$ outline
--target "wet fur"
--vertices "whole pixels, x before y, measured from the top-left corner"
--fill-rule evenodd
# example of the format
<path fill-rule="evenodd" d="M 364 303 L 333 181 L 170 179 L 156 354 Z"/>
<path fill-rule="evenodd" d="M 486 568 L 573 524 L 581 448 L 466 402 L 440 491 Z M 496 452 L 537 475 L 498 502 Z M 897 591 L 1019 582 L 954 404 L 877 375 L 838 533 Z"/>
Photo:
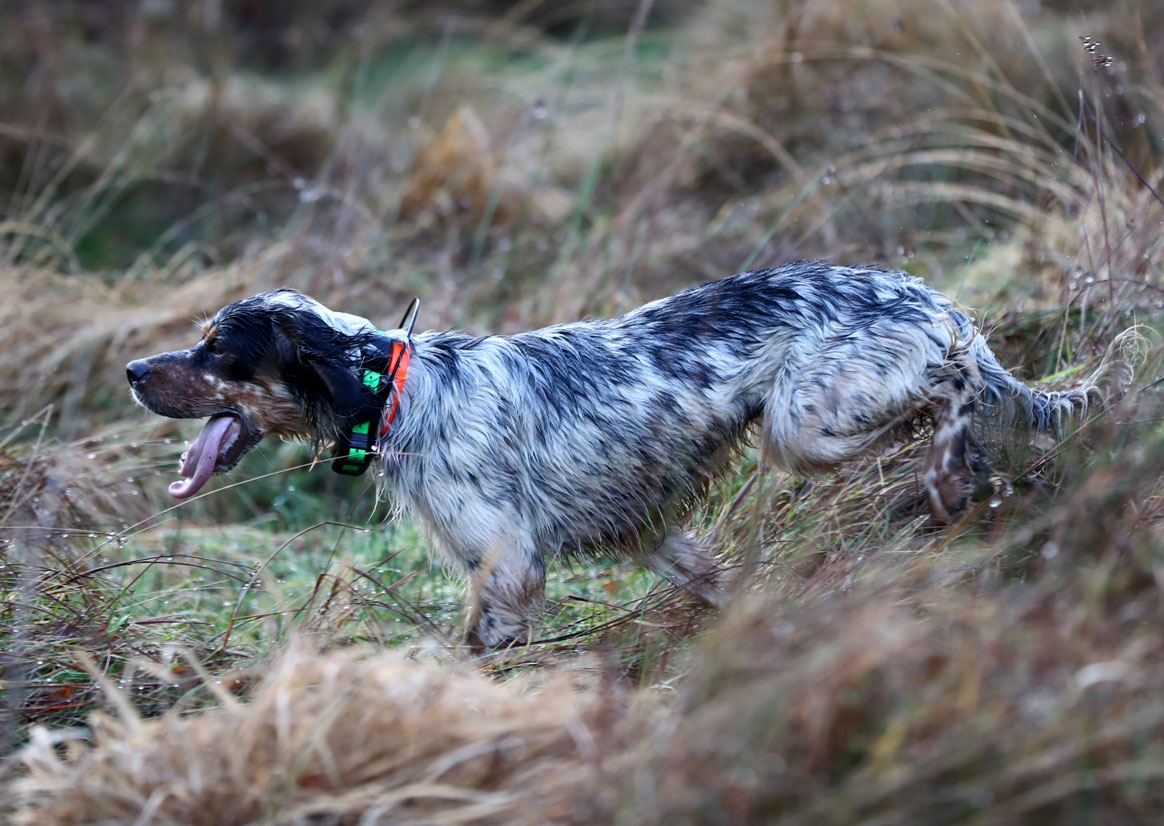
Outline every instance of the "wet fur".
<path fill-rule="evenodd" d="M 933 419 L 935 436 L 923 481 L 933 513 L 944 522 L 958 517 L 988 470 L 974 439 L 974 424 L 986 418 L 1050 429 L 1060 415 L 1084 410 L 1103 376 L 1120 385 L 1131 376 L 1124 362 L 1113 358 L 1075 391 L 1045 392 L 1022 385 L 1000 366 L 969 316 L 920 280 L 902 273 L 804 262 L 729 277 L 651 303 L 618 318 L 582 321 L 511 336 L 474 337 L 454 331 L 417 334 L 397 418 L 379 448 L 386 487 L 425 526 L 445 558 L 468 574 L 470 585 L 469 638 L 489 647 L 527 638 L 542 609 L 546 560 L 565 554 L 619 550 L 711 602 L 716 600 L 714 557 L 682 528 L 687 512 L 757 422 L 763 455 L 774 465 L 799 473 L 819 472 L 866 453 L 921 416 Z M 332 312 L 311 299 L 286 289 L 253 297 L 220 310 L 193 350 L 153 357 L 168 370 L 219 377 L 228 385 L 158 379 L 156 395 L 145 378 L 133 385 L 139 402 L 165 416 L 204 416 L 214 412 L 209 390 L 216 389 L 222 409 L 240 413 L 256 429 L 326 445 L 344 427 L 380 409 L 357 378 L 359 361 L 380 358 L 399 331 L 379 333 L 365 320 Z M 161 388 L 195 387 L 193 400 Z M 208 341 L 227 354 L 207 358 Z"/>

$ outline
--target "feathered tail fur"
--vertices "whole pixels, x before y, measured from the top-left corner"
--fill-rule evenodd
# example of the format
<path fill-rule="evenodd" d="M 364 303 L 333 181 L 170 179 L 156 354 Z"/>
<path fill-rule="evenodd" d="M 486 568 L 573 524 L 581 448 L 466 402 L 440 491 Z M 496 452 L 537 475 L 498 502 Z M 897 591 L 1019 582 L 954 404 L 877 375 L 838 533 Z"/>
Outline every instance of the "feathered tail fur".
<path fill-rule="evenodd" d="M 1133 379 L 1135 367 L 1142 359 L 1146 339 L 1134 326 L 1122 332 L 1112 341 L 1096 369 L 1078 387 L 1065 391 L 1046 391 L 1031 387 L 1014 378 L 996 359 L 981 335 L 975 337 L 969 348 L 984 382 L 982 403 L 983 411 L 988 418 L 1008 422 L 1017 414 L 1025 416 L 1035 431 L 1057 433 L 1059 423 L 1064 416 L 1085 415 L 1093 400 L 1108 404 L 1122 397 Z"/>

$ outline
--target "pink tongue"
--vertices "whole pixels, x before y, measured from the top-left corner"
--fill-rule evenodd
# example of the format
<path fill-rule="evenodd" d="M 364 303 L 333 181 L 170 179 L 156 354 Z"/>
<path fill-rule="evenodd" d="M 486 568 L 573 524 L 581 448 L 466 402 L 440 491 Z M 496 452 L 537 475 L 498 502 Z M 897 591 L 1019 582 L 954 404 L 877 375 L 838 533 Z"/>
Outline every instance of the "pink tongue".
<path fill-rule="evenodd" d="M 229 415 L 218 415 L 209 420 L 202 431 L 186 453 L 179 471 L 180 475 L 189 478 L 170 484 L 169 491 L 174 497 L 185 498 L 195 494 L 211 476 L 235 418 Z"/>

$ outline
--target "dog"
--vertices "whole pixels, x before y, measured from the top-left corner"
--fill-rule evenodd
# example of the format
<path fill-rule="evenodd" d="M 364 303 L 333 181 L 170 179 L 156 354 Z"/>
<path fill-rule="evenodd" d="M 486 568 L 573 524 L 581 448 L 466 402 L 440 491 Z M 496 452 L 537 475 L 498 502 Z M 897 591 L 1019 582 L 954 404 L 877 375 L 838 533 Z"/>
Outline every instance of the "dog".
<path fill-rule="evenodd" d="M 381 331 L 362 317 L 335 312 L 293 289 L 273 290 L 228 305 L 204 325 L 197 345 L 126 365 L 133 398 L 162 417 L 210 419 L 182 459 L 174 496 L 191 497 L 215 474 L 227 472 L 266 435 L 307 442 L 320 447 L 353 439 L 353 429 L 372 427 L 352 456 L 376 461 L 390 494 L 422 523 L 445 559 L 469 575 L 468 640 L 475 646 L 498 647 L 528 640 L 543 607 L 546 559 L 577 553 L 618 550 L 710 603 L 718 601 L 716 558 L 683 527 L 683 518 L 758 422 L 762 458 L 799 475 L 818 473 L 874 450 L 920 418 L 933 424 L 923 484 L 933 516 L 942 523 L 957 519 L 989 470 L 975 435 L 975 422 L 1024 420 L 1037 431 L 1053 431 L 1060 416 L 1084 412 L 1103 381 L 1124 387 L 1132 376 L 1126 360 L 1110 356 L 1078 388 L 1055 393 L 1027 387 L 1001 367 L 969 315 L 917 278 L 900 272 L 799 262 L 777 268 L 746 272 L 657 300 L 620 317 L 582 321 L 511 336 L 472 336 L 459 332 Z"/>

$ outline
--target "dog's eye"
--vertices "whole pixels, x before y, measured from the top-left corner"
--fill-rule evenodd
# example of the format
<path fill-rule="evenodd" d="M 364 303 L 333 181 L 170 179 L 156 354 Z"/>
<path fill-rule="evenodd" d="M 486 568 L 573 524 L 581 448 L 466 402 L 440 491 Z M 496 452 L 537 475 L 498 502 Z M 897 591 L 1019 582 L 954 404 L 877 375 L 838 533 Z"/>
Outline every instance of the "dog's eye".
<path fill-rule="evenodd" d="M 217 355 L 221 353 L 220 345 L 217 336 L 205 342 L 205 349 L 208 354 Z"/>

